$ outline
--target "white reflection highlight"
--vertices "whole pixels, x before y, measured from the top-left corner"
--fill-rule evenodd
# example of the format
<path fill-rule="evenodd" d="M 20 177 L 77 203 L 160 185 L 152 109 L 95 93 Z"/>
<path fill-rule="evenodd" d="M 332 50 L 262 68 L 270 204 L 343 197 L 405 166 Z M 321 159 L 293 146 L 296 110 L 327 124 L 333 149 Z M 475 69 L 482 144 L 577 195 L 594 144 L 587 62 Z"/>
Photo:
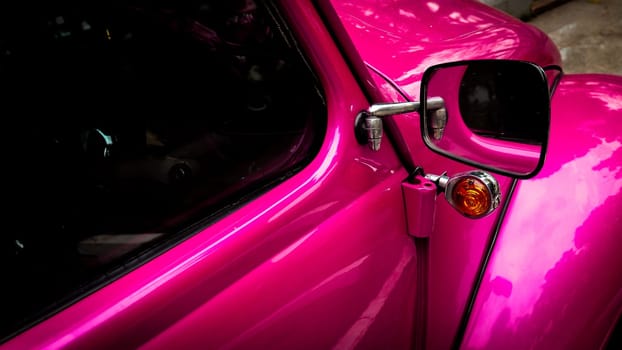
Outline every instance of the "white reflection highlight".
<path fill-rule="evenodd" d="M 618 194 L 622 189 L 622 165 L 613 169 L 605 168 L 589 171 L 599 164 L 622 145 L 619 141 L 607 142 L 601 139 L 601 144 L 593 148 L 585 155 L 563 165 L 558 172 L 546 178 L 524 181 L 521 185 L 520 193 L 528 197 L 532 206 L 528 209 L 523 208 L 509 215 L 507 225 L 502 231 L 508 232 L 499 244 L 513 249 L 505 249 L 503 254 L 496 255 L 490 269 L 490 280 L 500 279 L 510 281 L 512 290 L 510 295 L 492 294 L 486 298 L 482 306 L 483 312 L 472 338 L 472 344 L 477 347 L 486 345 L 493 334 L 493 329 L 502 312 L 509 312 L 508 327 L 515 327 L 521 318 L 532 314 L 534 306 L 540 298 L 547 280 L 546 276 L 568 252 L 577 255 L 590 247 L 576 247 L 575 242 L 576 229 L 582 225 L 594 209 L 599 207 L 611 196 Z M 547 220 L 537 220 L 545 213 Z"/>
<path fill-rule="evenodd" d="M 431 12 L 436 13 L 439 9 L 440 7 L 438 3 L 434 2 L 427 2 L 426 4 L 428 8 Z"/>
<path fill-rule="evenodd" d="M 315 229 L 310 232 L 289 246 L 278 254 L 273 258 L 271 260 L 272 263 L 276 263 L 286 257 L 295 250 L 301 245 L 311 236 L 316 232 L 317 232 L 317 229 Z"/>
<path fill-rule="evenodd" d="M 604 103 L 609 110 L 616 111 L 622 110 L 622 95 L 613 95 L 609 92 L 605 93 L 601 92 L 590 92 L 589 95 L 600 100 Z"/>
<path fill-rule="evenodd" d="M 370 303 L 359 318 L 336 344 L 333 349 L 353 349 L 358 345 L 369 329 L 384 306 L 391 293 L 398 283 L 406 267 L 413 257 L 409 249 L 403 249 L 400 259 L 392 274 L 388 278 L 383 285 L 378 294 Z"/>

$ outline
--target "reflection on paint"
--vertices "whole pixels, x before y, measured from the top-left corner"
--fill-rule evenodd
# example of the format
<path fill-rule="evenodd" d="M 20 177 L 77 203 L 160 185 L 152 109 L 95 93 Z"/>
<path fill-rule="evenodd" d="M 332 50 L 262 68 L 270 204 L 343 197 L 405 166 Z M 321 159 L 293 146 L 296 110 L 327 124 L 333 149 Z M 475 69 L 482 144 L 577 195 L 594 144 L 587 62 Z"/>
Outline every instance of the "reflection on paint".
<path fill-rule="evenodd" d="M 427 2 L 426 4 L 428 8 L 431 12 L 436 13 L 439 9 L 440 7 L 438 3 L 434 2 Z"/>
<path fill-rule="evenodd" d="M 352 349 L 356 347 L 366 334 L 369 329 L 375 321 L 377 316 L 380 312 L 400 279 L 406 267 L 414 257 L 410 249 L 404 248 L 402 252 L 400 259 L 396 267 L 394 268 L 392 273 L 384 283 L 378 294 L 370 303 L 358 319 L 337 343 L 333 349 Z"/>
<path fill-rule="evenodd" d="M 286 257 L 294 251 L 316 232 L 317 232 L 317 229 L 315 229 L 310 232 L 289 246 L 274 257 L 271 260 L 272 263 L 277 263 Z"/>
<path fill-rule="evenodd" d="M 310 188 L 300 195 L 289 204 L 268 219 L 268 222 L 272 222 L 276 220 L 281 216 L 289 212 L 289 210 L 295 206 L 317 190 L 317 188 L 321 186 L 328 175 L 335 169 L 338 150 L 341 135 L 340 130 L 336 128 L 332 136 L 332 142 L 322 163 L 310 178 L 297 187 L 292 193 L 297 193 L 302 189 L 312 184 Z M 272 206 L 263 212 L 266 212 L 275 206 Z M 284 197 L 282 201 L 281 202 L 286 198 Z"/>
<path fill-rule="evenodd" d="M 493 327 L 503 318 L 508 326 L 514 330 L 520 318 L 530 315 L 541 296 L 549 273 L 569 255 L 579 255 L 590 246 L 577 247 L 575 239 L 576 230 L 610 197 L 619 193 L 622 189 L 622 164 L 614 169 L 606 168 L 596 169 L 600 162 L 622 146 L 619 141 L 607 142 L 602 139 L 600 144 L 593 148 L 585 155 L 563 165 L 558 172 L 546 178 L 522 182 L 519 196 L 528 196 L 530 199 L 516 198 L 516 202 L 533 203 L 531 207 L 512 212 L 503 231 L 508 232 L 520 232 L 520 234 L 508 234 L 502 237 L 499 244 L 513 248 L 497 256 L 489 271 L 492 288 L 482 307 L 486 312 L 479 318 L 477 328 L 470 341 L 471 345 L 477 347 L 486 345 L 494 334 Z M 499 292 L 496 281 L 505 281 L 504 292 Z M 541 215 L 546 215 L 548 220 L 537 220 Z M 536 235 L 539 231 L 547 234 Z M 585 169 L 593 169 L 590 173 Z M 566 179 L 566 183 L 559 182 Z"/>
<path fill-rule="evenodd" d="M 366 255 L 336 272 L 313 287 L 301 294 L 291 301 L 272 312 L 261 321 L 256 323 L 255 325 L 247 330 L 225 345 L 220 348 L 223 349 L 236 349 L 248 339 L 257 334 L 267 327 L 276 319 L 290 312 L 293 308 L 293 306 L 301 302 L 308 302 L 314 298 L 309 296 L 316 294 L 320 290 L 331 283 L 336 281 L 343 277 L 346 278 L 349 274 L 362 266 L 363 264 L 370 256 Z"/>
<path fill-rule="evenodd" d="M 416 19 L 418 17 L 412 12 L 407 10 L 401 9 L 399 11 L 399 15 L 408 18 L 412 19 Z"/>
<path fill-rule="evenodd" d="M 598 99 L 606 104 L 606 108 L 613 111 L 617 111 L 622 110 L 622 95 L 618 95 L 612 94 L 608 92 L 589 92 L 590 96 Z"/>

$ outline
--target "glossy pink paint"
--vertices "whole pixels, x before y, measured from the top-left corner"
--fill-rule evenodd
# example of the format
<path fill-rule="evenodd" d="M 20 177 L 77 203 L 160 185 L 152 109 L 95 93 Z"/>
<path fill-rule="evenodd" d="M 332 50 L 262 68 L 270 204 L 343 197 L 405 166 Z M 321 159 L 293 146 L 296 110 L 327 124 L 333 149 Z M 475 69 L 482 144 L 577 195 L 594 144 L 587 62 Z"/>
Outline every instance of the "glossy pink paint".
<path fill-rule="evenodd" d="M 368 103 L 312 5 L 306 2 L 284 2 L 284 8 L 295 28 L 305 51 L 322 81 L 328 104 L 328 121 L 324 144 L 314 161 L 298 174 L 156 258 L 2 345 L 2 349 L 111 349 L 141 347 L 158 348 L 185 343 L 203 348 L 249 346 L 269 341 L 276 346 L 291 348 L 326 346 L 350 347 L 355 345 L 371 347 L 382 344 L 395 348 L 408 347 L 412 340 L 413 303 L 416 273 L 414 247 L 406 232 L 400 184 L 406 175 L 389 143 L 378 153 L 356 142 L 353 131 L 354 118 Z"/>
<path fill-rule="evenodd" d="M 412 325 L 400 310 L 404 307 L 413 310 L 412 305 L 391 302 L 411 300 L 414 293 L 415 259 L 413 243 L 405 236 L 403 225 L 385 225 L 389 222 L 405 222 L 403 211 L 393 210 L 393 204 L 401 200 L 400 180 L 406 175 L 398 172 L 366 193 L 365 200 L 357 201 L 320 224 L 284 250 L 275 255 L 212 299 L 146 344 L 145 349 L 196 348 L 267 348 L 290 349 L 350 348 L 356 345 L 401 347 L 406 346 L 400 339 L 410 340 L 409 332 L 403 334 L 404 329 L 394 321 Z M 335 240 L 341 240 L 346 246 L 334 247 Z M 372 211 L 377 220 L 366 220 Z M 344 229 L 343 222 L 352 222 L 348 229 Z M 356 299 L 367 301 L 363 305 Z"/>
<path fill-rule="evenodd" d="M 466 218 L 459 213 L 442 198 L 437 198 L 435 225 L 429 240 L 428 321 L 426 338 L 428 349 L 446 349 L 450 348 L 468 300 L 480 266 L 480 262 L 486 250 L 490 236 L 499 217 L 500 211 L 496 211 L 490 216 L 476 220 Z M 410 148 L 418 151 L 415 156 L 418 164 L 422 165 L 427 173 L 440 174 L 446 171 L 451 175 L 471 170 L 474 168 L 450 160 L 427 149 L 420 139 L 410 138 Z M 400 130 L 409 134 L 419 132 L 419 116 L 403 116 L 397 119 Z M 499 182 L 502 195 L 501 204 L 507 200 L 512 179 L 502 176 L 494 175 Z"/>
<path fill-rule="evenodd" d="M 408 234 L 418 238 L 428 238 L 432 234 L 434 226 L 437 192 L 437 186 L 431 181 L 420 175 L 418 175 L 413 178 L 406 181 L 402 184 L 402 188 L 404 200 L 404 207 L 406 215 Z"/>
<path fill-rule="evenodd" d="M 534 62 L 542 66 L 562 64 L 559 52 L 552 41 L 538 29 L 478 2 L 469 0 L 456 0 L 416 1 L 402 0 L 379 2 L 370 0 L 354 1 L 332 0 L 333 5 L 364 61 L 371 67 L 370 71 L 391 81 L 396 88 L 413 100 L 418 100 L 422 74 L 428 67 L 445 62 L 472 59 L 516 59 Z M 438 200 L 436 211 L 437 219 L 430 239 L 429 258 L 427 347 L 431 349 L 446 349 L 451 347 L 473 287 L 497 220 L 499 211 L 488 217 L 477 220 L 468 219 L 458 213 L 444 200 Z M 440 174 L 447 171 L 449 175 L 474 169 L 443 157 L 427 149 L 420 137 L 419 114 L 413 113 L 394 117 L 395 121 L 414 164 L 422 166 L 427 173 Z M 513 179 L 496 175 L 502 194 L 502 203 L 506 200 Z"/>
<path fill-rule="evenodd" d="M 356 1 L 330 0 L 364 60 L 395 82 L 413 99 L 418 99 L 421 78 L 425 69 L 433 65 L 447 62 L 481 58 L 504 59 L 513 58 L 537 63 L 543 66 L 554 64 L 560 65 L 561 61 L 559 53 L 553 42 L 541 31 L 510 16 L 474 0 L 405 0 L 383 1 L 366 0 Z"/>
<path fill-rule="evenodd" d="M 622 257 L 616 247 L 622 247 L 622 213 L 620 209 L 622 202 L 622 77 L 598 75 L 578 75 L 564 77 L 553 99 L 551 132 L 548 156 L 543 169 L 537 177 L 520 183 L 507 214 L 485 274 L 475 305 L 463 345 L 467 349 L 596 349 L 603 345 L 608 331 L 622 311 Z"/>
<path fill-rule="evenodd" d="M 388 141 L 378 153 L 356 143 L 352 130 L 355 117 L 368 103 L 311 3 L 287 1 L 282 4 L 325 90 L 328 106 L 326 141 L 314 161 L 295 176 L 163 254 L 2 345 L 2 349 L 113 348 L 409 348 L 413 340 L 417 267 L 415 248 L 407 233 L 401 187 L 407 175 Z M 573 76 L 564 79 L 553 101 L 554 118 L 548 160 L 540 176 L 519 185 L 485 274 L 463 344 L 464 348 L 564 348 L 570 345 L 591 349 L 601 344 L 609 327 L 622 308 L 622 277 L 614 267 L 622 263 L 614 247 L 620 246 L 621 162 L 622 78 L 606 76 Z M 516 58 L 546 64 L 559 64 L 559 55 L 551 42 L 540 32 L 474 1 L 394 1 L 383 4 L 370 0 L 351 2 L 333 1 L 363 58 L 396 83 L 410 98 L 417 99 L 422 71 L 431 65 L 447 61 L 473 58 Z M 450 347 L 500 211 L 479 221 L 464 218 L 443 200 L 437 200 L 435 227 L 430 235 L 429 293 L 427 347 L 433 349 Z M 420 139 L 418 114 L 395 117 L 414 162 L 430 173 L 458 173 L 470 168 L 428 151 Z M 401 98 L 385 81 L 379 88 L 388 100 Z M 498 175 L 505 202 L 512 179 Z"/>

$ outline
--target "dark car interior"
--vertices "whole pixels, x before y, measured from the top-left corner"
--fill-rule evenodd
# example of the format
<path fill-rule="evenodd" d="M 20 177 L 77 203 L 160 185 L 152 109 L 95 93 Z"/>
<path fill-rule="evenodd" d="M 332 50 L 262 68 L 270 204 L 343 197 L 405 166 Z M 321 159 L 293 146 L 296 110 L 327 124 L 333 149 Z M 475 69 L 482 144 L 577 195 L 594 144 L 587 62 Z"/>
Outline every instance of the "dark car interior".
<path fill-rule="evenodd" d="M 319 149 L 325 126 L 325 104 L 316 79 L 274 6 L 252 1 L 100 1 L 96 0 L 3 4 L 0 13 L 0 81 L 5 162 L 5 207 L 9 207 L 0 243 L 3 290 L 0 338 L 9 336 L 101 286 L 181 240 L 262 191 L 288 177 L 308 163 Z"/>

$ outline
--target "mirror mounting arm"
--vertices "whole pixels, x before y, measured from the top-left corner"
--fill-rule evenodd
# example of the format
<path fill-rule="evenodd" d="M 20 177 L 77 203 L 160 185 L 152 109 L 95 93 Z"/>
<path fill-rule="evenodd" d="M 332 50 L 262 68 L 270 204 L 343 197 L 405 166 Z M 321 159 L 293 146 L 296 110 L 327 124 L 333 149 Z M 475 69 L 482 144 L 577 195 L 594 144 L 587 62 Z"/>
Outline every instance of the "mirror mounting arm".
<path fill-rule="evenodd" d="M 419 110 L 421 104 L 418 101 L 416 102 L 387 103 L 372 104 L 368 109 L 367 112 L 370 116 L 381 117 L 389 116 L 399 114 L 407 113 L 417 111 Z"/>
<path fill-rule="evenodd" d="M 418 101 L 416 102 L 386 103 L 380 103 L 371 105 L 368 109 L 360 114 L 355 123 L 355 131 L 358 136 L 357 139 L 362 143 L 367 143 L 372 150 L 377 151 L 380 149 L 381 141 L 383 133 L 383 125 L 382 118 L 384 117 L 413 112 L 419 112 L 422 103 Z M 436 110 L 444 107 L 444 101 L 439 97 L 433 97 L 426 101 L 427 110 Z"/>

